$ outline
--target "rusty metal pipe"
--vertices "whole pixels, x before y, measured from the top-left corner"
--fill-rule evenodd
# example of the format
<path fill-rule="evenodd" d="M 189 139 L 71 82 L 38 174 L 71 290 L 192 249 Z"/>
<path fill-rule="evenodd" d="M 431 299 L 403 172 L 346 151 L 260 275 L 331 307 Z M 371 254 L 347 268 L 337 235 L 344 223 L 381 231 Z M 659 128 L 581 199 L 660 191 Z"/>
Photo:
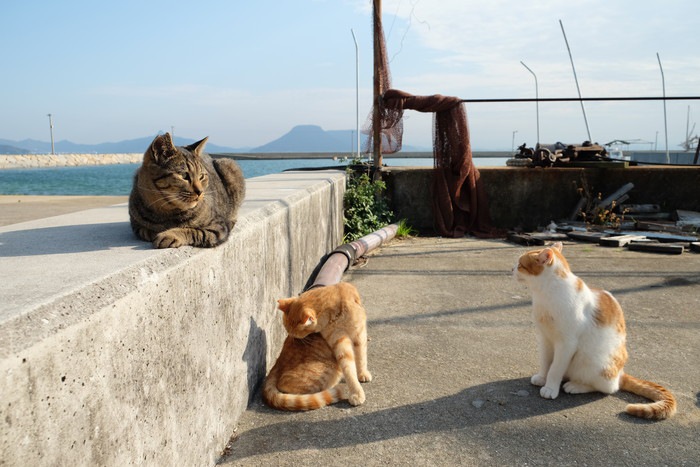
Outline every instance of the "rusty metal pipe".
<path fill-rule="evenodd" d="M 341 281 L 343 274 L 356 259 L 378 247 L 384 243 L 392 239 L 396 234 L 398 226 L 395 224 L 391 224 L 383 228 L 349 243 L 341 245 L 328 255 L 324 263 L 319 270 L 313 283 L 307 289 L 335 284 Z"/>

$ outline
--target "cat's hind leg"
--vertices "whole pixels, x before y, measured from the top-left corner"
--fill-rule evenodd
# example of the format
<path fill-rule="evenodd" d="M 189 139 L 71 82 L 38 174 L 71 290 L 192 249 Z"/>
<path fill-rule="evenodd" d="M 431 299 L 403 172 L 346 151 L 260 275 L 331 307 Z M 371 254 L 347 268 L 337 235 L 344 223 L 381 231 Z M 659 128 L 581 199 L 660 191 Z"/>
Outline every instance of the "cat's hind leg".
<path fill-rule="evenodd" d="M 563 388 L 566 393 L 573 394 L 580 394 L 598 391 L 594 387 L 589 385 L 577 382 L 569 381 L 564 384 Z"/>
<path fill-rule="evenodd" d="M 353 348 L 356 359 L 356 367 L 358 375 L 358 380 L 361 382 L 369 382 L 372 380 L 372 376 L 367 367 L 367 339 L 366 330 L 363 330 L 360 334 L 357 341 L 353 343 Z"/>

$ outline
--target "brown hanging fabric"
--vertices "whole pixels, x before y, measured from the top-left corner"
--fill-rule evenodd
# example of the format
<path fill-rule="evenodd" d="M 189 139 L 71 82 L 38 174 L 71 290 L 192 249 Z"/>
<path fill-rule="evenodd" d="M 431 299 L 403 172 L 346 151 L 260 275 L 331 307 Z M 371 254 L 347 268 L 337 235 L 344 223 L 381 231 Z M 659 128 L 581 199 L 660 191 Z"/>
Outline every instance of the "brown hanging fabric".
<path fill-rule="evenodd" d="M 470 234 L 481 237 L 492 237 L 501 235 L 492 226 L 489 212 L 487 196 L 480 178 L 479 170 L 473 164 L 466 114 L 461 98 L 438 95 L 426 96 L 414 96 L 402 91 L 391 89 L 382 95 L 382 132 L 384 139 L 392 142 L 391 147 L 401 147 L 401 134 L 396 134 L 397 122 L 401 121 L 403 111 L 407 109 L 434 113 L 433 143 L 434 167 L 432 185 L 434 220 L 436 231 L 441 235 L 449 237 L 460 237 L 466 234 Z"/>

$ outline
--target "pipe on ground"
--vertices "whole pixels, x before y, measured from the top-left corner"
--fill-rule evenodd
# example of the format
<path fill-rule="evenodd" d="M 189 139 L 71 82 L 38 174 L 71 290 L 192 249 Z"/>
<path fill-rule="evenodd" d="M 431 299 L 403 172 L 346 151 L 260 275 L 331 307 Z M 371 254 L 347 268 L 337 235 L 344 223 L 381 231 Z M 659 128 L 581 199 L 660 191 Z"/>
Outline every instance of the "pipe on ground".
<path fill-rule="evenodd" d="M 341 281 L 344 272 L 354 263 L 356 259 L 378 247 L 384 243 L 392 239 L 396 234 L 398 228 L 397 224 L 391 224 L 383 228 L 349 243 L 341 245 L 328 255 L 324 263 L 319 270 L 313 283 L 307 289 L 335 284 Z"/>

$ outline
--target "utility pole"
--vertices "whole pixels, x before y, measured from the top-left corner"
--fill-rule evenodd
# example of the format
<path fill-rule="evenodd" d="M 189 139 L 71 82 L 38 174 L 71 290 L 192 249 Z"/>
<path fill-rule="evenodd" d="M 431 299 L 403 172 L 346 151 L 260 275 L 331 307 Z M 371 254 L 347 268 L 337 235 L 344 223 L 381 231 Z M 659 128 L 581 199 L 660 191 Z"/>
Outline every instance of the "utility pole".
<path fill-rule="evenodd" d="M 51 155 L 55 155 L 54 145 L 53 126 L 52 115 L 51 113 L 47 114 L 47 115 L 49 119 L 50 128 L 51 148 Z"/>
<path fill-rule="evenodd" d="M 175 144 L 174 133 L 174 126 L 171 126 L 171 138 L 173 142 L 173 144 Z"/>
<path fill-rule="evenodd" d="M 382 92 L 379 71 L 382 64 L 380 49 L 380 38 L 377 31 L 379 23 L 381 25 L 381 0 L 373 0 L 373 40 L 373 47 L 374 51 L 373 60 L 374 71 L 373 94 L 373 123 L 372 127 L 373 137 L 373 141 L 374 167 L 379 169 L 382 165 L 382 155 L 381 151 L 382 143 L 382 138 L 380 124 L 381 120 L 380 101 Z"/>

